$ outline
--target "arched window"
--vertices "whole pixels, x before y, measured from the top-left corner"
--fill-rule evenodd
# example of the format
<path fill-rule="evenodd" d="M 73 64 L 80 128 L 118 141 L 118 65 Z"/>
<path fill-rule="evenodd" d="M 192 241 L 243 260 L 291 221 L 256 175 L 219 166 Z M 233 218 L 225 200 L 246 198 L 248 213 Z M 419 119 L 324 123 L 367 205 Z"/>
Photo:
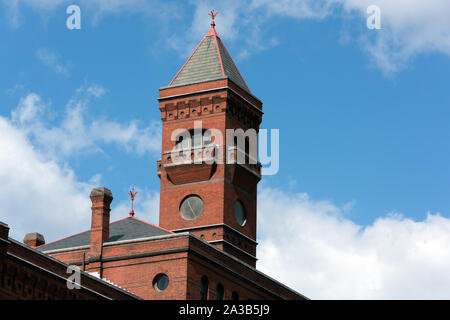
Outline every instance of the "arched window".
<path fill-rule="evenodd" d="M 243 155 L 241 156 L 243 156 L 242 160 L 237 160 L 240 161 L 245 161 L 245 163 L 249 163 L 251 150 L 250 149 L 250 142 L 249 137 L 245 136 L 245 137 L 240 136 L 242 135 L 235 135 L 233 141 L 233 145 L 236 150 L 237 148 L 238 153 Z M 251 156 L 254 157 L 254 155 Z"/>
<path fill-rule="evenodd" d="M 201 280 L 200 289 L 200 299 L 203 300 L 207 300 L 208 296 L 209 281 L 207 277 L 206 276 L 202 276 Z"/>
<path fill-rule="evenodd" d="M 204 130 L 201 132 L 197 132 L 200 130 L 195 130 L 191 129 L 193 130 L 186 131 L 177 136 L 176 141 L 176 149 L 187 149 L 199 147 L 207 146 L 212 144 L 212 136 L 210 130 Z"/>
<path fill-rule="evenodd" d="M 218 284 L 216 288 L 216 300 L 223 300 L 224 298 L 224 288 L 222 284 Z"/>
<path fill-rule="evenodd" d="M 207 146 L 211 144 L 212 144 L 212 138 L 211 131 L 209 130 L 207 130 L 203 132 L 203 146 Z"/>
<path fill-rule="evenodd" d="M 187 132 L 186 133 L 180 134 L 176 139 L 176 148 L 179 149 L 186 149 L 190 147 L 190 137 Z"/>
<path fill-rule="evenodd" d="M 233 291 L 231 298 L 231 300 L 239 300 L 239 294 L 235 291 Z"/>
<path fill-rule="evenodd" d="M 250 153 L 250 147 L 249 138 L 247 137 L 245 137 L 245 152 L 248 156 Z"/>

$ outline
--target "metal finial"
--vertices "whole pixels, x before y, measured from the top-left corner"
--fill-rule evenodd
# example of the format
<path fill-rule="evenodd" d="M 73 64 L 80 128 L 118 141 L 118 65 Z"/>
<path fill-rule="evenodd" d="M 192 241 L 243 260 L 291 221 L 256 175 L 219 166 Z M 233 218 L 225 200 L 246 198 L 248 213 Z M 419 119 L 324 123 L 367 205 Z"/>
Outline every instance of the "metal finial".
<path fill-rule="evenodd" d="M 214 23 L 215 18 L 219 13 L 220 12 L 215 12 L 214 9 L 210 12 L 209 16 L 210 16 L 212 20 L 211 25 L 213 28 L 215 25 L 215 21 Z"/>
<path fill-rule="evenodd" d="M 131 191 L 127 194 L 130 196 L 131 200 L 131 210 L 129 214 L 131 215 L 129 216 L 134 216 L 135 213 L 134 212 L 133 205 L 134 207 L 134 199 L 138 192 L 134 192 L 134 186 L 133 184 Z"/>

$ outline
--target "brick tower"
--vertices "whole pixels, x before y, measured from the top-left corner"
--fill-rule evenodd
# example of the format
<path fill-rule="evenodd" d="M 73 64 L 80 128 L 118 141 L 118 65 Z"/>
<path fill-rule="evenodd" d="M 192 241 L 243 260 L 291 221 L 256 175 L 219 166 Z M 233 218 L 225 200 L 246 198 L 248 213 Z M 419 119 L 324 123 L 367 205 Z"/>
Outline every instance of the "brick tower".
<path fill-rule="evenodd" d="M 159 107 L 163 123 L 162 146 L 162 155 L 157 164 L 157 172 L 161 180 L 159 225 L 174 232 L 190 232 L 250 265 L 256 266 L 257 185 L 261 177 L 261 166 L 257 160 L 257 134 L 262 118 L 262 102 L 252 94 L 216 31 L 213 13 L 211 28 L 167 87 L 159 88 Z"/>

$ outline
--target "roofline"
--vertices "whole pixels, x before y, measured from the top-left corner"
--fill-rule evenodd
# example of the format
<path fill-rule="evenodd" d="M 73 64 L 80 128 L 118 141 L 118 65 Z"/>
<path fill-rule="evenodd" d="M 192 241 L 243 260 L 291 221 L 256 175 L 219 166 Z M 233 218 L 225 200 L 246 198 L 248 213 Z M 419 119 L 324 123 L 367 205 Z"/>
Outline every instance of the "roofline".
<path fill-rule="evenodd" d="M 43 244 L 36 247 L 35 248 L 37 249 L 43 247 L 45 247 L 47 245 L 53 244 L 53 243 L 61 241 L 71 237 L 85 233 L 91 231 L 91 229 L 90 229 L 88 230 L 87 230 L 71 235 L 55 240 L 48 243 Z"/>
<path fill-rule="evenodd" d="M 130 218 L 134 219 L 138 221 L 149 225 L 153 227 L 157 228 L 166 232 L 173 233 L 172 231 L 166 229 L 161 227 L 142 220 L 133 216 L 127 216 L 127 217 L 111 222 L 110 221 L 110 225 Z M 71 237 L 79 235 L 85 233 L 89 232 L 93 229 L 89 229 L 84 231 L 56 240 L 52 241 L 36 247 L 36 249 L 41 248 L 43 248 L 48 245 L 67 239 Z M 89 245 L 82 245 L 84 246 L 71 247 L 72 249 L 74 248 L 81 249 L 85 247 L 89 247 Z M 53 249 L 56 250 L 60 250 L 65 248 L 60 248 L 62 249 Z M 50 251 L 46 251 L 44 252 L 49 252 L 54 250 L 48 250 Z"/>
<path fill-rule="evenodd" d="M 161 235 L 131 239 L 108 242 L 104 242 L 103 246 L 111 246 L 129 243 L 140 242 L 142 242 L 150 240 L 168 238 L 186 235 L 188 234 L 187 232 L 179 233 L 173 233 L 166 235 Z M 42 253 L 47 254 L 60 253 L 68 251 L 71 251 L 85 249 L 89 249 L 90 245 L 82 245 L 84 246 L 80 246 L 64 248 L 42 251 Z"/>
<path fill-rule="evenodd" d="M 242 236 L 256 245 L 258 244 L 257 242 L 239 231 L 228 225 L 223 223 L 218 224 L 206 225 L 205 225 L 188 228 L 186 228 L 174 229 L 173 232 L 176 233 L 189 230 L 194 230 L 205 229 L 215 227 L 224 227 L 228 228 Z"/>
<path fill-rule="evenodd" d="M 181 72 L 204 41 L 208 37 L 214 37 L 216 48 L 223 77 L 228 78 L 224 70 L 223 62 L 218 43 L 219 39 L 226 52 L 230 58 L 232 63 L 237 71 L 245 86 L 244 90 L 248 92 L 249 94 L 253 95 L 251 91 L 244 78 L 237 67 L 237 66 L 232 57 L 228 51 L 225 45 L 215 30 L 213 25 L 210 30 L 203 38 L 177 73 L 166 88 L 171 87 L 172 88 L 172 84 Z M 199 82 L 194 82 L 196 83 L 200 83 L 204 81 Z M 179 85 L 173 87 L 178 87 Z"/>
<path fill-rule="evenodd" d="M 288 290 L 304 298 L 305 299 L 309 300 L 308 298 L 297 291 L 289 287 L 269 276 L 246 263 L 226 252 L 209 243 L 202 239 L 193 235 L 194 234 L 189 234 L 189 236 L 206 244 L 215 250 L 227 256 L 246 267 L 246 268 L 250 269 L 274 282 L 279 285 Z M 235 273 L 242 277 L 243 277 L 254 283 L 254 282 L 243 276 L 234 271 L 233 272 Z M 264 288 L 268 291 L 271 291 L 263 286 L 256 283 L 255 284 L 257 285 Z M 205 256 L 203 254 L 199 253 L 192 249 L 189 250 L 193 250 L 192 251 L 205 257 Z M 230 269 L 225 266 L 221 265 L 222 267 L 227 269 L 231 271 Z M 279 296 L 278 294 L 274 293 L 275 295 Z M 207 257 L 206 257 L 210 260 L 213 260 Z"/>
<path fill-rule="evenodd" d="M 220 243 L 224 243 L 232 247 L 242 253 L 256 261 L 259 259 L 255 256 L 249 253 L 235 245 L 228 241 L 224 239 L 219 239 L 221 240 L 206 241 L 211 244 Z"/>
<path fill-rule="evenodd" d="M 11 238 L 8 238 L 9 241 L 26 249 L 30 250 L 35 253 L 42 257 L 67 268 L 67 267 L 71 266 L 70 265 L 59 260 L 45 253 L 35 249 L 22 243 L 21 242 Z M 96 277 L 92 275 L 87 272 L 80 269 L 80 273 L 85 276 L 89 278 L 98 282 L 101 282 L 106 285 L 124 293 L 135 298 L 142 300 L 142 298 L 132 293 L 125 289 L 104 280 Z M 32 263 L 19 257 L 22 261 L 23 260 L 30 264 L 36 265 Z M 93 289 L 85 288 L 91 291 L 95 292 Z M 54 273 L 45 269 L 43 269 L 49 272 Z M 42 267 L 35 265 L 42 269 Z M 64 278 L 59 275 L 56 276 Z M 12 256 L 17 257 L 9 253 Z M 64 280 L 68 280 L 65 277 Z M 96 293 L 100 295 L 100 293 Z"/>
<path fill-rule="evenodd" d="M 184 68 L 201 45 L 205 40 L 206 38 L 210 37 L 214 37 L 214 41 L 216 45 L 217 53 L 219 58 L 220 68 L 222 71 L 222 76 L 229 78 L 225 75 L 225 70 L 223 66 L 222 56 L 220 52 L 218 40 L 220 41 L 226 52 L 230 58 L 234 66 L 245 85 L 245 90 L 252 95 L 252 92 L 247 84 L 247 83 L 235 63 L 227 48 L 217 33 L 213 25 L 209 31 L 195 48 L 189 57 L 180 69 L 172 80 L 167 87 L 171 87 L 172 84 Z"/>
<path fill-rule="evenodd" d="M 84 249 L 89 249 L 90 247 L 90 245 L 82 245 L 84 246 L 79 246 L 64 248 L 48 250 L 39 251 L 45 254 L 60 253 L 60 252 L 71 251 L 79 250 Z"/>
<path fill-rule="evenodd" d="M 36 247 L 36 248 L 40 248 L 53 243 L 61 241 L 74 236 L 82 234 L 88 232 L 89 232 L 93 229 L 90 228 L 90 229 L 84 231 L 71 235 L 61 238 L 57 240 L 52 241 L 48 243 L 46 243 Z M 112 224 L 118 222 L 119 222 L 128 218 L 130 218 L 129 216 L 115 221 L 109 223 Z"/>
<path fill-rule="evenodd" d="M 42 272 L 52 275 L 52 276 L 64 281 L 67 281 L 67 279 L 60 275 L 33 263 L 20 257 L 10 253 L 8 253 L 8 255 L 28 265 L 30 265 L 35 268 L 36 268 Z M 80 283 L 79 285 L 81 289 L 85 290 L 95 295 L 95 296 L 99 296 L 107 300 L 113 300 L 113 299 L 85 286 Z"/>
<path fill-rule="evenodd" d="M 160 90 L 164 90 L 169 89 L 176 88 L 184 86 L 188 86 L 193 85 L 210 82 L 214 81 L 230 79 L 229 78 L 227 75 L 219 75 L 221 76 L 216 76 L 209 78 L 196 81 L 197 82 L 182 83 L 175 85 L 171 85 L 159 88 Z"/>
<path fill-rule="evenodd" d="M 138 221 L 146 224 L 159 229 L 170 233 L 172 234 L 175 232 L 172 232 L 172 231 L 159 226 L 153 224 L 140 219 L 135 217 L 136 216 L 131 216 L 128 218 L 132 218 Z"/>
<path fill-rule="evenodd" d="M 206 36 L 205 36 L 196 47 L 194 51 L 193 51 L 189 57 L 183 65 L 179 70 L 175 76 L 171 81 L 168 86 L 170 86 L 173 82 L 178 76 L 186 65 L 190 60 L 194 54 L 200 46 L 203 43 L 206 38 Z"/>
<path fill-rule="evenodd" d="M 104 246 L 110 246 L 124 244 L 138 242 L 142 242 L 150 240 L 154 240 L 179 237 L 185 236 L 189 234 L 188 232 L 184 232 L 182 233 L 172 233 L 168 235 L 160 235 L 156 236 L 139 238 L 126 240 L 122 240 L 118 241 L 105 243 Z"/>
<path fill-rule="evenodd" d="M 251 92 L 251 91 L 246 82 L 244 78 L 241 74 L 234 61 L 232 57 L 228 51 L 225 45 L 221 39 L 219 38 L 224 48 L 231 60 L 239 75 L 243 81 L 246 87 L 250 94 Z M 220 50 L 218 50 L 219 52 L 220 55 Z"/>
<path fill-rule="evenodd" d="M 224 70 L 222 58 L 219 47 L 217 38 L 218 38 L 217 34 L 215 35 L 214 36 L 213 34 L 216 47 L 221 68 L 222 74 L 225 78 L 226 75 Z M 214 29 L 215 30 L 213 26 L 212 29 Z"/>
<path fill-rule="evenodd" d="M 158 101 L 160 101 L 186 96 L 200 94 L 215 91 L 223 90 L 227 89 L 229 90 L 241 98 L 249 104 L 258 112 L 261 114 L 265 114 L 261 109 L 257 107 L 251 102 L 233 89 L 229 86 L 223 86 L 221 87 L 213 88 L 209 89 L 196 91 L 192 92 L 177 94 L 170 96 L 162 97 L 158 97 Z M 228 77 L 218 79 L 202 81 L 196 83 L 188 84 L 184 84 L 176 86 L 166 87 L 161 87 L 159 90 L 171 89 L 174 88 L 193 85 L 206 82 L 210 82 L 227 79 L 237 86 L 239 87 L 235 82 Z M 247 92 L 247 94 L 251 95 L 253 98 L 262 103 L 261 100 L 252 94 Z"/>
<path fill-rule="evenodd" d="M 202 80 L 197 82 L 182 84 L 176 85 L 164 86 L 159 88 L 159 91 L 164 90 L 182 87 L 185 86 L 189 86 L 203 83 L 210 82 L 227 79 L 240 88 L 245 92 L 258 101 L 262 104 L 262 101 L 251 92 L 246 90 L 242 88 L 237 84 L 230 78 L 228 76 L 224 76 L 219 78 Z M 214 88 L 210 88 L 212 89 L 209 89 L 187 93 L 188 94 L 207 91 L 216 89 Z M 169 97 L 175 97 L 179 95 L 175 95 L 173 96 L 163 97 L 159 97 L 158 100 L 161 99 L 165 99 Z"/>

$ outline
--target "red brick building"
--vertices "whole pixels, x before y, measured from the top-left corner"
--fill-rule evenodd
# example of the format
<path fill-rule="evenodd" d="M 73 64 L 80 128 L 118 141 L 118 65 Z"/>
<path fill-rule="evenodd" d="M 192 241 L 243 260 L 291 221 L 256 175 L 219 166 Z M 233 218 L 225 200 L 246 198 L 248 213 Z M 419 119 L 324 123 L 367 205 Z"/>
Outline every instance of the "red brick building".
<path fill-rule="evenodd" d="M 86 272 L 81 271 L 79 280 L 80 286 L 77 290 L 70 289 L 67 285 L 68 278 L 73 272 L 67 273 L 69 265 L 40 252 L 26 245 L 8 237 L 9 229 L 7 225 L 0 222 L 0 300 L 60 300 L 64 299 L 69 300 L 135 300 L 141 298 L 124 289 L 90 274 Z M 35 236 L 34 240 L 38 240 Z"/>
<path fill-rule="evenodd" d="M 257 185 L 261 178 L 261 164 L 257 162 L 251 135 L 229 135 L 227 130 L 242 129 L 245 134 L 252 131 L 257 133 L 262 119 L 262 102 L 252 94 L 217 33 L 213 22 L 209 31 L 168 86 L 159 90 L 159 108 L 163 125 L 161 158 L 157 164 L 157 173 L 161 180 L 159 226 L 152 225 L 131 215 L 119 221 L 109 222 L 110 205 L 113 198 L 111 191 L 105 188 L 96 188 L 91 192 L 92 210 L 92 224 L 90 230 L 50 243 L 38 246 L 35 250 L 90 273 L 94 272 L 138 296 L 147 299 L 306 299 L 302 295 L 264 274 L 256 270 L 257 256 Z M 27 240 L 31 246 L 36 246 L 36 235 Z"/>

